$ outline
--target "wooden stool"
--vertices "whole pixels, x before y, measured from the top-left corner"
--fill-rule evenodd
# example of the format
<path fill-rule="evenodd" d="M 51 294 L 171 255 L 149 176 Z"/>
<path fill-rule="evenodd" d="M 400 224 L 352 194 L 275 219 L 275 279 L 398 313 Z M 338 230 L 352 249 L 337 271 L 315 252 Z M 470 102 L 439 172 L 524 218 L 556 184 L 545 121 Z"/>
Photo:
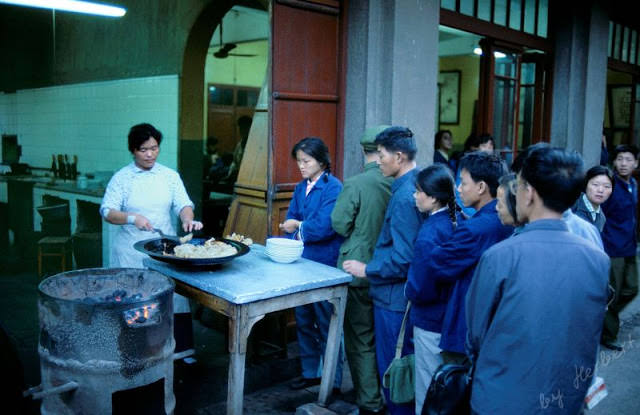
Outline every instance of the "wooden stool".
<path fill-rule="evenodd" d="M 42 263 L 43 257 L 60 257 L 61 261 L 61 272 L 67 271 L 67 256 L 71 257 L 72 250 L 71 243 L 72 238 L 68 236 L 57 237 L 53 236 L 48 236 L 40 239 L 38 242 L 38 276 L 42 278 Z"/>

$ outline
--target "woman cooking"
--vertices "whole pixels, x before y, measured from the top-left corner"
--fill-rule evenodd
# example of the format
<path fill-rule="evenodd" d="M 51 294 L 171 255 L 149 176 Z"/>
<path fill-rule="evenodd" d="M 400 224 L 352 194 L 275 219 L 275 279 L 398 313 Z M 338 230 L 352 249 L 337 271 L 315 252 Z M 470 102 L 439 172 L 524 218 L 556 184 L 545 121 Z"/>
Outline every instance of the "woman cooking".
<path fill-rule="evenodd" d="M 110 262 L 112 267 L 143 268 L 143 260 L 146 256 L 132 248 L 135 242 L 153 237 L 154 227 L 169 235 L 176 235 L 176 230 L 172 222 L 172 214 L 179 217 L 182 223 L 182 229 L 186 232 L 202 229 L 203 223 L 194 220 L 193 205 L 177 172 L 156 162 L 162 137 L 162 133 L 150 124 L 145 123 L 132 126 L 128 136 L 128 148 L 134 158 L 133 162 L 116 172 L 107 186 L 100 210 L 101 214 L 106 221 L 115 225 L 120 225 L 112 242 Z M 174 294 L 176 352 L 191 348 L 192 341 L 189 305 L 187 298 Z"/>
<path fill-rule="evenodd" d="M 342 187 L 341 182 L 334 176 L 330 174 L 330 157 L 328 148 L 320 138 L 307 137 L 298 142 L 292 149 L 292 156 L 296 161 L 303 180 L 297 184 L 284 222 L 278 226 L 290 237 L 301 240 L 305 244 L 302 257 L 335 267 L 342 239 L 331 227 L 331 213 Z M 326 301 L 295 307 L 295 314 L 302 371 L 302 376 L 290 385 L 292 389 L 301 389 L 320 383 L 322 359 L 327 340 L 329 324 L 333 310 L 332 305 Z M 334 392 L 338 392 L 342 382 L 342 351 L 340 351 L 334 385 Z"/>

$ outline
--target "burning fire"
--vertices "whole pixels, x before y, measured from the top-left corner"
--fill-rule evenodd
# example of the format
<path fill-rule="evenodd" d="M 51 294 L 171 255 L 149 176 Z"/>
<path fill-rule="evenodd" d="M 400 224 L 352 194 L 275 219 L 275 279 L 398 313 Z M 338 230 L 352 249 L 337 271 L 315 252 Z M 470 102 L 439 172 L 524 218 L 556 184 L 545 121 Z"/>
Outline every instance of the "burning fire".
<path fill-rule="evenodd" d="M 143 324 L 152 319 L 157 319 L 159 315 L 156 311 L 159 303 L 151 303 L 135 309 L 128 310 L 124 312 L 125 322 L 130 326 L 134 325 Z"/>

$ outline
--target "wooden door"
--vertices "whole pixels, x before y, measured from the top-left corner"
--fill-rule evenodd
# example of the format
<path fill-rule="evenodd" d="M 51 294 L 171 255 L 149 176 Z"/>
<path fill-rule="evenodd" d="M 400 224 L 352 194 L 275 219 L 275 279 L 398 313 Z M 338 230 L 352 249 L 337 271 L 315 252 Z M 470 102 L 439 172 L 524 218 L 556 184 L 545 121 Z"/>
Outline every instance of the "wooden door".
<path fill-rule="evenodd" d="M 261 242 L 268 236 L 281 234 L 277 225 L 284 220 L 294 187 L 301 179 L 300 173 L 291 155 L 291 149 L 299 140 L 307 136 L 321 137 L 330 150 L 333 173 L 341 177 L 341 171 L 336 169 L 341 163 L 343 145 L 340 134 L 342 122 L 343 104 L 340 99 L 343 87 L 343 23 L 340 12 L 345 8 L 344 2 L 333 0 L 274 0 L 271 10 L 271 40 L 268 90 L 263 88 L 250 133 L 235 190 L 237 197 L 234 201 L 225 228 L 225 233 L 234 232 L 246 234 Z"/>

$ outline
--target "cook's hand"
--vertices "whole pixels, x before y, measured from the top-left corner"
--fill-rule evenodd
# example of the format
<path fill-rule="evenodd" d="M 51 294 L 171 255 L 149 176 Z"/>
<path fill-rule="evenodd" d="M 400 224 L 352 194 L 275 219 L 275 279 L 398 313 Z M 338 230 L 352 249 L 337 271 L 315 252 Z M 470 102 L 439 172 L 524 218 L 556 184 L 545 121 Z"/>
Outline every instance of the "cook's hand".
<path fill-rule="evenodd" d="M 356 260 L 348 260 L 343 262 L 343 267 L 344 271 L 354 276 L 355 277 L 362 278 L 366 277 L 366 264 Z"/>
<path fill-rule="evenodd" d="M 281 224 L 279 224 L 279 228 L 284 231 L 288 233 L 293 233 L 299 228 L 301 221 L 300 221 L 293 219 L 289 219 L 287 220 Z"/>
<path fill-rule="evenodd" d="M 202 229 L 203 227 L 203 223 L 199 221 L 193 220 L 189 221 L 186 221 L 182 223 L 182 227 L 185 232 L 190 232 Z"/>
<path fill-rule="evenodd" d="M 142 215 L 138 214 L 135 214 L 135 218 L 134 225 L 140 230 L 152 231 L 153 230 L 153 226 L 147 218 Z"/>

